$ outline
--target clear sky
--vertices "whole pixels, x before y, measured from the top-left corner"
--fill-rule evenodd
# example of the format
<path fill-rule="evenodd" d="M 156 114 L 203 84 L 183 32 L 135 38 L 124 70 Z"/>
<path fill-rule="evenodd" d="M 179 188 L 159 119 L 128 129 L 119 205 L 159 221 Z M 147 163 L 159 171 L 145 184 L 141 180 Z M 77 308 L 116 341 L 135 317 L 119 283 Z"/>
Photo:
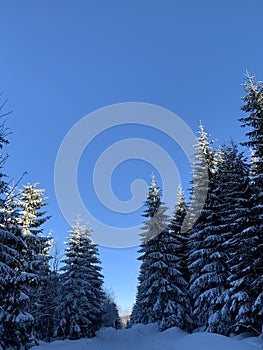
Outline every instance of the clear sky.
<path fill-rule="evenodd" d="M 8 99 L 8 108 L 14 111 L 7 122 L 11 132 L 8 150 L 10 156 L 6 168 L 8 175 L 17 181 L 25 170 L 28 174 L 22 182 L 39 182 L 49 198 L 48 212 L 53 216 L 46 227 L 63 243 L 68 235 L 69 226 L 63 217 L 57 204 L 54 187 L 54 166 L 58 150 L 64 137 L 73 125 L 86 115 L 102 107 L 116 103 L 137 101 L 155 104 L 168 109 L 180 116 L 195 132 L 201 119 L 208 132 L 220 143 L 232 136 L 237 141 L 244 139 L 244 131 L 240 127 L 238 119 L 242 114 L 240 110 L 245 69 L 263 80 L 263 44 L 262 40 L 263 24 L 263 0 L 219 0 L 123 1 L 12 0 L 0 2 L 1 53 L 0 58 L 0 89 Z M 177 155 L 176 146 L 155 131 L 134 126 L 118 128 L 99 136 L 84 152 L 79 167 L 79 187 L 84 202 L 91 207 L 94 213 L 120 226 L 128 226 L 133 219 L 138 225 L 141 220 L 139 211 L 128 217 L 107 214 L 101 209 L 92 188 L 91 177 L 95 157 L 112 142 L 130 137 L 148 138 L 167 150 L 176 161 L 184 188 L 189 186 L 189 168 L 180 166 L 184 161 Z M 124 309 L 131 308 L 135 295 L 138 267 L 136 247 L 120 249 L 100 247 L 100 252 L 106 285 L 113 289 L 119 305 Z M 119 199 L 126 200 L 131 196 L 130 185 L 134 178 L 141 178 L 150 183 L 149 174 L 154 170 L 152 166 L 138 160 L 131 160 L 130 164 L 123 164 L 117 168 L 112 179 L 112 188 Z"/>

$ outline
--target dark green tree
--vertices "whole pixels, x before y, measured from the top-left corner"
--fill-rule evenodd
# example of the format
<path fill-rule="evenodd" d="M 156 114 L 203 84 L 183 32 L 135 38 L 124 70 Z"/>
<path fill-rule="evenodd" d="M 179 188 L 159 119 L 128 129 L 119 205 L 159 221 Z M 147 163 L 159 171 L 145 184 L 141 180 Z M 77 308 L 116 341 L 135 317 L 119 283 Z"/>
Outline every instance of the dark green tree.
<path fill-rule="evenodd" d="M 19 197 L 17 204 L 20 210 L 18 221 L 22 229 L 22 233 L 23 239 L 26 245 L 24 266 L 25 272 L 31 275 L 31 279 L 30 283 L 26 288 L 31 300 L 29 308 L 29 312 L 33 315 L 35 322 L 34 326 L 38 339 L 47 340 L 47 332 L 50 333 L 46 325 L 51 323 L 52 313 L 48 311 L 50 306 L 50 301 L 48 297 L 48 284 L 50 284 L 51 273 L 49 263 L 51 258 L 50 253 L 51 245 L 51 237 L 44 235 L 44 223 L 50 218 L 43 209 L 47 204 L 43 189 L 37 189 L 37 183 L 33 184 L 27 183 L 19 192 Z"/>
<path fill-rule="evenodd" d="M 103 278 L 100 272 L 101 270 L 97 247 L 93 242 L 90 236 L 91 230 L 85 225 L 81 225 L 81 220 L 78 218 L 70 234 L 69 240 L 67 243 L 66 256 L 63 261 L 65 265 L 60 269 L 64 272 L 61 277 L 61 299 L 57 309 L 57 313 L 59 320 L 56 331 L 57 335 L 65 338 L 76 339 L 83 337 L 92 337 L 102 324 L 103 306 L 103 298 L 104 294 L 102 290 Z"/>
<path fill-rule="evenodd" d="M 161 193 L 153 176 L 145 204 L 144 216 L 147 220 L 144 223 L 143 227 L 142 240 L 139 259 L 142 263 L 141 264 L 136 302 L 132 312 L 131 323 L 147 323 L 158 322 L 160 331 L 172 327 L 176 326 L 189 331 L 191 327 L 190 306 L 187 291 L 187 282 L 185 279 L 185 267 L 182 261 L 183 250 L 185 246 L 184 238 L 181 236 L 180 229 L 185 213 L 184 206 L 185 202 L 181 192 L 178 196 L 179 201 L 176 207 L 175 216 L 170 224 L 166 213 L 166 208 L 164 204 L 161 200 Z"/>
<path fill-rule="evenodd" d="M 170 287 L 172 288 L 167 288 L 166 297 L 166 307 L 164 310 L 162 320 L 159 329 L 164 330 L 171 327 L 178 327 L 186 331 L 191 332 L 193 325 L 191 305 L 188 291 L 189 275 L 186 262 L 187 258 L 187 244 L 188 240 L 187 233 L 181 231 L 182 225 L 186 215 L 187 209 L 185 197 L 181 187 L 179 185 L 177 196 L 177 201 L 172 219 L 166 236 L 163 237 L 162 242 L 164 246 L 165 257 L 167 261 L 168 268 L 167 275 L 169 277 Z"/>
<path fill-rule="evenodd" d="M 141 323 L 145 324 L 157 321 L 156 316 L 156 312 L 153 313 L 154 302 L 153 297 L 153 292 L 151 289 L 151 284 L 154 283 L 159 286 L 158 281 L 152 281 L 161 278 L 160 274 L 157 271 L 162 263 L 157 261 L 162 258 L 162 254 L 158 250 L 158 243 L 161 232 L 167 228 L 168 224 L 168 216 L 165 214 L 166 208 L 161 201 L 161 195 L 160 190 L 153 175 L 151 184 L 149 187 L 149 191 L 145 203 L 145 209 L 143 215 L 146 219 L 142 228 L 143 231 L 141 235 L 142 239 L 139 251 L 141 255 L 138 259 L 141 261 L 141 265 L 138 279 L 138 283 L 136 301 L 131 315 L 130 324 Z M 151 265 L 154 264 L 153 259 L 155 259 L 155 267 L 156 273 L 152 275 L 153 271 Z M 160 314 L 158 318 L 160 321 Z"/>
<path fill-rule="evenodd" d="M 22 237 L 22 232 L 20 227 L 17 223 L 18 215 L 16 209 L 16 204 L 14 201 L 13 193 L 9 188 L 4 168 L 6 157 L 4 153 L 4 146 L 8 144 L 7 136 L 8 132 L 3 121 L 0 126 L 0 220 L 0 348 L 6 349 L 13 348 L 26 349 L 35 342 L 32 331 L 33 319 L 32 315 L 27 312 L 30 299 L 23 287 L 28 284 L 31 276 L 24 272 L 24 265 L 26 245 Z M 1 111 L 5 104 L 0 107 Z"/>
<path fill-rule="evenodd" d="M 215 274 L 216 267 L 214 263 L 217 259 L 217 248 L 220 238 L 218 234 L 210 234 L 211 230 L 217 229 L 217 224 L 218 216 L 215 205 L 215 199 L 213 193 L 215 186 L 214 182 L 216 167 L 216 160 L 215 153 L 212 148 L 212 141 L 209 141 L 209 136 L 204 130 L 203 126 L 200 125 L 198 137 L 196 141 L 194 158 L 192 166 L 193 170 L 193 186 L 191 192 L 191 201 L 188 215 L 189 219 L 190 227 L 188 245 L 189 254 L 188 261 L 188 265 L 190 276 L 189 290 L 193 305 L 193 314 L 196 326 L 200 329 L 208 329 L 208 321 L 212 314 L 211 303 L 215 296 L 211 294 L 211 290 L 220 284 L 220 277 Z M 217 272 L 222 273 L 223 266 Z"/>
<path fill-rule="evenodd" d="M 259 332 L 262 330 L 263 302 L 263 219 L 263 142 L 263 83 L 258 81 L 247 73 L 247 80 L 244 85 L 246 94 L 243 98 L 244 104 L 241 109 L 247 114 L 240 119 L 242 126 L 248 128 L 246 135 L 248 140 L 241 144 L 247 146 L 253 151 L 253 156 L 251 166 L 251 186 L 252 190 L 251 201 L 251 209 L 249 217 L 250 224 L 250 228 L 244 231 L 243 235 L 246 239 L 250 249 L 247 253 L 248 254 L 246 267 L 249 272 L 251 281 L 250 291 L 252 306 L 252 313 L 251 326 Z"/>

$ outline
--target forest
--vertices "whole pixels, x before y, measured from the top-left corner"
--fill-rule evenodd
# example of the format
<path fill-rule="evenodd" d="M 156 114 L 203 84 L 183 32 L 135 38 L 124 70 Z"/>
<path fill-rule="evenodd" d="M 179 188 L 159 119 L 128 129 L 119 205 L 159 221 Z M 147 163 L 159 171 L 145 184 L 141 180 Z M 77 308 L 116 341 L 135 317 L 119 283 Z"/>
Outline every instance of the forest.
<path fill-rule="evenodd" d="M 138 279 L 136 300 L 126 327 L 130 328 L 141 323 L 145 325 L 156 323 L 160 333 L 175 326 L 189 333 L 199 331 L 229 336 L 246 332 L 258 336 L 263 335 L 263 83 L 247 74 L 242 109 L 244 116 L 240 118 L 240 126 L 246 129 L 246 140 L 237 145 L 233 140 L 216 150 L 203 124 L 199 126 L 192 165 L 192 177 L 189 202 L 186 201 L 183 189 L 179 186 L 173 217 L 168 217 L 165 204 L 162 200 L 162 192 L 153 176 L 144 205 L 139 252 L 140 269 Z M 103 276 L 97 244 L 91 240 L 92 228 L 84 225 L 79 216 L 72 227 L 63 257 L 60 262 L 53 237 L 45 233 L 43 226 L 50 217 L 46 210 L 47 200 L 44 189 L 40 189 L 37 184 L 12 185 L 5 171 L 9 131 L 7 126 L 8 118 L 5 100 L 1 107 L 0 150 L 0 349 L 28 349 L 42 341 L 50 342 L 59 339 L 69 339 L 92 338 L 103 327 L 123 327 L 115 301 L 103 288 Z M 200 197 L 206 194 L 205 204 L 200 207 Z"/>

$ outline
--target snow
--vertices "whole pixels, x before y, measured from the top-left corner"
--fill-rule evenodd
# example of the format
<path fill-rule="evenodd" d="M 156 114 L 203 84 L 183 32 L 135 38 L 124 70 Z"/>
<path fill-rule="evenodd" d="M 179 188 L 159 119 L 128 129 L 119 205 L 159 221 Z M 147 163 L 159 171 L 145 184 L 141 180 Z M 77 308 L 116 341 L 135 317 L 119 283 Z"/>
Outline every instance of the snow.
<path fill-rule="evenodd" d="M 262 349 L 262 340 L 256 337 L 243 339 L 233 338 L 229 338 L 221 335 L 208 333 L 198 333 L 189 334 L 177 328 L 171 328 L 163 332 L 158 332 L 158 328 L 157 324 L 144 325 L 138 324 L 129 329 L 121 330 L 116 330 L 112 328 L 105 328 L 99 332 L 96 338 L 75 340 L 55 341 L 49 344 L 41 342 L 40 346 L 34 347 L 31 349 L 38 350 L 106 350 L 104 349 L 113 350 L 170 350 L 230 350 L 253 350 Z"/>

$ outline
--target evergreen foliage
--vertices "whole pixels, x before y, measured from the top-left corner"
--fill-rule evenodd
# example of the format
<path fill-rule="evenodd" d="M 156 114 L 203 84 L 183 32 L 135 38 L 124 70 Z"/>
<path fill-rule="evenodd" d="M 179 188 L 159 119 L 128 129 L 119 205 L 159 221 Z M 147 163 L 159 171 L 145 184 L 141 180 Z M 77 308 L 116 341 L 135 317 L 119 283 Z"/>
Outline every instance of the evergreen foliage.
<path fill-rule="evenodd" d="M 242 268 L 242 263 L 246 257 L 243 249 L 246 243 L 240 234 L 248 225 L 248 215 L 250 208 L 250 196 L 249 169 L 243 154 L 239 152 L 236 144 L 232 141 L 229 145 L 225 145 L 221 148 L 220 159 L 215 177 L 213 194 L 217 217 L 216 226 L 213 225 L 209 228 L 210 234 L 217 238 L 215 261 L 214 262 L 214 271 L 221 280 L 217 285 L 217 289 L 210 292 L 214 295 L 213 302 L 211 306 L 212 312 L 208 322 L 208 331 L 219 333 L 227 335 L 229 332 L 234 330 L 234 326 L 237 322 L 237 306 L 241 310 L 241 306 L 245 299 L 241 300 L 240 289 L 235 284 L 234 280 L 245 274 Z"/>
<path fill-rule="evenodd" d="M 210 288 L 215 288 L 211 285 L 218 282 L 217 277 L 212 269 L 214 269 L 213 261 L 217 259 L 216 252 L 216 246 L 218 242 L 218 235 L 210 235 L 210 225 L 216 226 L 217 215 L 213 197 L 214 183 L 214 178 L 216 163 L 215 154 L 212 148 L 212 141 L 209 141 L 209 136 L 204 130 L 201 124 L 199 128 L 199 134 L 195 146 L 196 151 L 194 157 L 193 166 L 193 185 L 191 202 L 190 207 L 190 214 L 194 213 L 195 221 L 189 232 L 189 240 L 188 245 L 189 253 L 188 266 L 190 274 L 190 281 L 189 290 L 193 305 L 193 315 L 195 319 L 196 326 L 201 329 L 206 329 L 208 326 L 208 320 L 211 315 L 210 311 L 211 301 Z M 202 209 L 199 208 L 200 195 L 206 194 L 206 200 Z M 200 210 L 198 217 L 196 221 L 196 213 Z M 194 191 L 197 185 L 198 191 Z"/>
<path fill-rule="evenodd" d="M 49 265 L 51 244 L 51 237 L 44 236 L 43 231 L 43 225 L 51 216 L 46 216 L 46 212 L 42 210 L 47 204 L 43 189 L 38 189 L 36 184 L 28 184 L 19 191 L 19 199 L 17 203 L 20 209 L 20 213 L 18 221 L 22 229 L 23 240 L 26 245 L 25 254 L 24 269 L 26 273 L 30 274 L 31 278 L 30 282 L 26 288 L 27 293 L 30 297 L 29 311 L 33 316 L 35 320 L 34 328 L 38 339 L 46 340 L 44 333 L 46 333 L 47 314 L 49 314 L 47 310 L 49 308 L 47 287 L 50 277 L 50 269 Z"/>
<path fill-rule="evenodd" d="M 154 294 L 149 291 L 150 287 L 149 288 L 150 279 L 157 277 L 158 271 L 156 275 L 152 277 L 151 275 L 149 254 L 153 259 L 161 259 L 161 254 L 156 251 L 160 233 L 168 226 L 168 218 L 165 213 L 166 209 L 161 201 L 161 194 L 154 177 L 152 177 L 152 181 L 149 187 L 149 192 L 145 202 L 145 208 L 143 216 L 147 219 L 142 227 L 143 231 L 141 235 L 142 241 L 139 252 L 142 255 L 138 258 L 141 262 L 140 272 L 138 280 L 138 286 L 136 300 L 132 313 L 130 322 L 131 324 L 138 323 L 143 323 L 145 324 L 156 321 L 156 315 L 151 314 L 153 305 L 150 294 Z M 161 265 L 157 260 L 155 269 Z"/>
<path fill-rule="evenodd" d="M 168 253 L 166 257 L 168 268 L 168 276 L 170 273 L 170 290 L 167 291 L 167 306 L 164 311 L 160 327 L 161 330 L 176 326 L 186 331 L 190 332 L 193 326 L 192 313 L 190 299 L 188 291 L 189 275 L 186 262 L 187 256 L 187 244 L 188 240 L 187 233 L 181 231 L 187 210 L 185 197 L 181 187 L 179 185 L 177 196 L 177 201 L 172 219 L 169 227 L 168 236 L 164 241 L 164 246 Z"/>
<path fill-rule="evenodd" d="M 96 331 L 100 328 L 102 323 L 103 305 L 102 276 L 100 272 L 101 268 L 99 265 L 98 250 L 96 246 L 93 242 L 90 236 L 91 231 L 86 225 L 82 225 L 78 217 L 70 235 L 65 254 L 64 265 L 61 269 L 63 273 L 61 277 L 61 299 L 58 306 L 57 315 L 59 315 L 59 321 L 56 332 L 58 336 L 71 339 L 77 339 L 81 337 L 90 337 L 94 336 Z"/>
<path fill-rule="evenodd" d="M 243 127 L 249 128 L 246 134 L 247 140 L 241 144 L 250 148 L 252 155 L 250 164 L 233 141 L 214 152 L 209 136 L 200 124 L 192 165 L 191 200 L 187 206 L 183 191 L 179 188 L 174 212 L 171 219 L 167 216 L 160 189 L 153 175 L 144 207 L 139 258 L 141 262 L 135 303 L 130 319 L 129 324 L 158 322 L 160 332 L 174 326 L 189 332 L 195 329 L 227 335 L 249 331 L 259 335 L 263 328 L 263 84 L 247 73 L 242 110 L 247 114 L 240 119 Z M 8 132 L 3 121 L 0 125 L 0 350 L 15 349 L 27 349 L 37 343 L 37 339 L 48 341 L 58 338 L 78 339 L 82 337 L 93 337 L 102 326 L 120 328 L 121 322 L 116 303 L 110 295 L 102 290 L 103 281 L 97 247 L 91 238 L 91 231 L 87 225 L 82 225 L 79 216 L 70 233 L 60 271 L 59 244 L 55 245 L 52 269 L 50 267 L 52 238 L 44 235 L 44 224 L 50 218 L 44 209 L 47 204 L 43 189 L 37 188 L 38 184 L 26 184 L 16 195 L 16 189 L 9 186 L 4 168 L 7 157 L 3 151 L 8 142 Z"/>
<path fill-rule="evenodd" d="M 241 144 L 250 147 L 253 153 L 253 157 L 251 167 L 251 185 L 252 191 L 251 200 L 251 209 L 249 215 L 250 227 L 243 231 L 243 235 L 246 239 L 247 243 L 247 257 L 244 263 L 247 272 L 250 276 L 250 298 L 252 305 L 251 326 L 261 332 L 263 324 L 263 247 L 263 83 L 258 81 L 247 73 L 247 80 L 244 86 L 246 94 L 243 98 L 244 104 L 241 109 L 248 114 L 239 120 L 243 123 L 241 126 L 249 128 L 246 134 L 248 140 Z M 244 310 L 244 316 L 248 311 Z"/>
<path fill-rule="evenodd" d="M 105 292 L 105 296 L 103 306 L 102 326 L 105 327 L 112 327 L 117 329 L 121 329 L 122 327 L 121 318 L 120 318 L 117 306 L 111 295 Z"/>
<path fill-rule="evenodd" d="M 8 144 L 7 135 L 7 130 L 3 122 L 0 127 L 0 223 L 0 348 L 14 348 L 27 349 L 34 341 L 32 330 L 33 318 L 27 311 L 29 301 L 29 297 L 23 290 L 24 285 L 30 280 L 30 276 L 24 272 L 23 267 L 24 267 L 25 251 L 26 246 L 23 240 L 21 228 L 17 223 L 17 213 L 15 209 L 15 204 L 13 200 L 13 194 L 10 193 L 4 170 L 4 165 L 7 157 L 3 154 L 3 147 Z"/>
<path fill-rule="evenodd" d="M 149 188 L 148 196 L 145 202 L 146 208 L 143 215 L 148 219 L 144 223 L 142 236 L 143 238 L 140 251 L 141 255 L 138 259 L 142 261 L 141 265 L 138 289 L 136 302 L 134 306 L 130 323 L 146 323 L 158 322 L 160 330 L 164 330 L 171 327 L 177 326 L 188 331 L 191 327 L 190 305 L 187 290 L 187 282 L 185 279 L 185 268 L 182 262 L 185 244 L 184 238 L 180 234 L 180 229 L 185 213 L 185 202 L 181 192 L 178 197 L 179 201 L 176 207 L 175 216 L 170 226 L 169 226 L 167 214 L 165 214 L 166 208 L 162 202 L 160 191 L 154 178 L 152 178 L 152 182 Z"/>

